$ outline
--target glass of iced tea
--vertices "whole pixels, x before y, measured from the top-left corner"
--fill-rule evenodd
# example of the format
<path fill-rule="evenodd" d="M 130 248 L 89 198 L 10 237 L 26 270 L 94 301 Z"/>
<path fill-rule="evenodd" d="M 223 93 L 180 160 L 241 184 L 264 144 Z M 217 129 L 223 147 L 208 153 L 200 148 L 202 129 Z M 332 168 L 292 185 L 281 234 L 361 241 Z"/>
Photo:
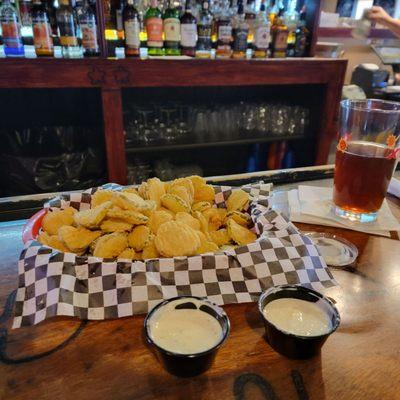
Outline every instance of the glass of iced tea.
<path fill-rule="evenodd" d="M 353 221 L 370 222 L 375 221 L 387 191 L 388 186 L 397 162 L 400 150 L 399 145 L 400 121 L 400 103 L 373 99 L 365 100 L 345 100 L 341 102 L 339 128 L 339 141 L 336 152 L 333 199 L 334 203 L 334 211 L 336 215 Z"/>

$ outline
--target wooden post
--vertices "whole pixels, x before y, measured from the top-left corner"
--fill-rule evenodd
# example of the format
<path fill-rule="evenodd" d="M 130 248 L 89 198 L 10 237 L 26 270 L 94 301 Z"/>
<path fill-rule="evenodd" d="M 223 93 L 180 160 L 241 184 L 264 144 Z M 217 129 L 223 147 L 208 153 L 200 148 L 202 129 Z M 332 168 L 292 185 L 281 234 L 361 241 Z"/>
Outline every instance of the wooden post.
<path fill-rule="evenodd" d="M 106 147 L 108 174 L 109 181 L 121 184 L 127 184 L 127 173 L 125 147 L 122 101 L 120 88 L 113 88 L 107 89 L 103 88 L 101 92 L 102 94 L 102 103 L 105 141 Z"/>

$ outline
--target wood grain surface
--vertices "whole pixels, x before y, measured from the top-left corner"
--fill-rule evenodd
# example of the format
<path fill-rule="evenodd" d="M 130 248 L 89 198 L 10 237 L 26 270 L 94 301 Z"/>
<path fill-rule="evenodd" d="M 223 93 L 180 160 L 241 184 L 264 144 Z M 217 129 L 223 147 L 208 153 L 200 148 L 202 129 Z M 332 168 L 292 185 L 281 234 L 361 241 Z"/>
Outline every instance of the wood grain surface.
<path fill-rule="evenodd" d="M 341 286 L 328 290 L 326 294 L 335 300 L 343 321 L 337 332 L 330 337 L 323 348 L 320 356 L 304 361 L 290 360 L 274 352 L 265 341 L 263 326 L 254 303 L 223 306 L 231 321 L 231 336 L 219 352 L 212 368 L 203 375 L 193 378 L 176 378 L 165 372 L 145 343 L 142 328 L 144 315 L 103 322 L 84 322 L 69 318 L 55 318 L 33 327 L 11 330 L 10 306 L 5 304 L 17 285 L 16 261 L 22 246 L 20 238 L 22 223 L 0 225 L 0 246 L 1 250 L 0 273 L 0 319 L 0 399 L 229 399 L 314 399 L 319 400 L 400 399 L 400 351 L 399 340 L 400 318 L 399 306 L 400 302 L 400 243 L 398 239 L 384 238 L 346 230 L 298 224 L 302 230 L 316 230 L 336 233 L 351 241 L 358 247 L 359 257 L 356 264 L 345 269 L 333 269 L 333 274 Z M 392 206 L 400 208 L 399 201 L 391 199 Z"/>

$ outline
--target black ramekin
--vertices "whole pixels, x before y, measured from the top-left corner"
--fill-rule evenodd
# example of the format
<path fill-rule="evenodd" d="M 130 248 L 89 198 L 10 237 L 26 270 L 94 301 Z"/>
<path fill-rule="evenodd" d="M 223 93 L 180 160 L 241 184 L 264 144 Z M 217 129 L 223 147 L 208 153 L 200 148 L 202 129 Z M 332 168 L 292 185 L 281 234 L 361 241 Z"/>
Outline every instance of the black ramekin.
<path fill-rule="evenodd" d="M 213 362 L 217 352 L 220 347 L 227 339 L 230 331 L 230 323 L 228 317 L 222 308 L 204 298 L 193 296 L 179 296 L 164 301 L 159 304 L 150 311 L 145 318 L 144 325 L 145 336 L 147 341 L 155 349 L 158 358 L 168 372 L 176 376 L 187 377 L 198 375 L 209 369 Z M 171 352 L 160 347 L 152 340 L 150 333 L 149 322 L 154 312 L 168 303 L 183 298 L 199 300 L 205 302 L 213 311 L 212 316 L 220 323 L 222 330 L 222 338 L 215 346 L 210 349 L 200 353 L 190 354 L 182 354 Z"/>
<path fill-rule="evenodd" d="M 336 330 L 340 323 L 340 316 L 338 311 L 334 304 L 326 297 L 314 290 L 300 286 L 292 285 L 280 285 L 282 286 L 273 287 L 262 293 L 258 302 L 258 308 L 264 322 L 266 334 L 266 338 L 268 342 L 274 350 L 287 357 L 297 359 L 303 359 L 311 357 L 319 353 L 322 346 L 330 334 Z M 294 298 L 314 302 L 318 302 L 321 307 L 327 314 L 331 321 L 331 329 L 328 333 L 317 336 L 301 336 L 289 333 L 278 328 L 265 318 L 263 311 L 264 307 L 270 302 L 282 298 Z"/>

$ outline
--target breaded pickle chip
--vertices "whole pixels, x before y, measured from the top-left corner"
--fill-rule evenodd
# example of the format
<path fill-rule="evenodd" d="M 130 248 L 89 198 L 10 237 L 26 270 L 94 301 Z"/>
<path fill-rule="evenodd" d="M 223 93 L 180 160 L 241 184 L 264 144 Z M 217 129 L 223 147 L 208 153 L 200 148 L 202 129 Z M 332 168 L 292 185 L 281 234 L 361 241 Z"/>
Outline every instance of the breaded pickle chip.
<path fill-rule="evenodd" d="M 43 218 L 42 223 L 42 229 L 50 235 L 57 235 L 58 229 L 62 226 L 67 225 L 71 225 L 75 222 L 73 217 L 77 210 L 71 207 L 69 207 L 63 210 L 59 210 L 51 211 L 49 210 Z"/>

